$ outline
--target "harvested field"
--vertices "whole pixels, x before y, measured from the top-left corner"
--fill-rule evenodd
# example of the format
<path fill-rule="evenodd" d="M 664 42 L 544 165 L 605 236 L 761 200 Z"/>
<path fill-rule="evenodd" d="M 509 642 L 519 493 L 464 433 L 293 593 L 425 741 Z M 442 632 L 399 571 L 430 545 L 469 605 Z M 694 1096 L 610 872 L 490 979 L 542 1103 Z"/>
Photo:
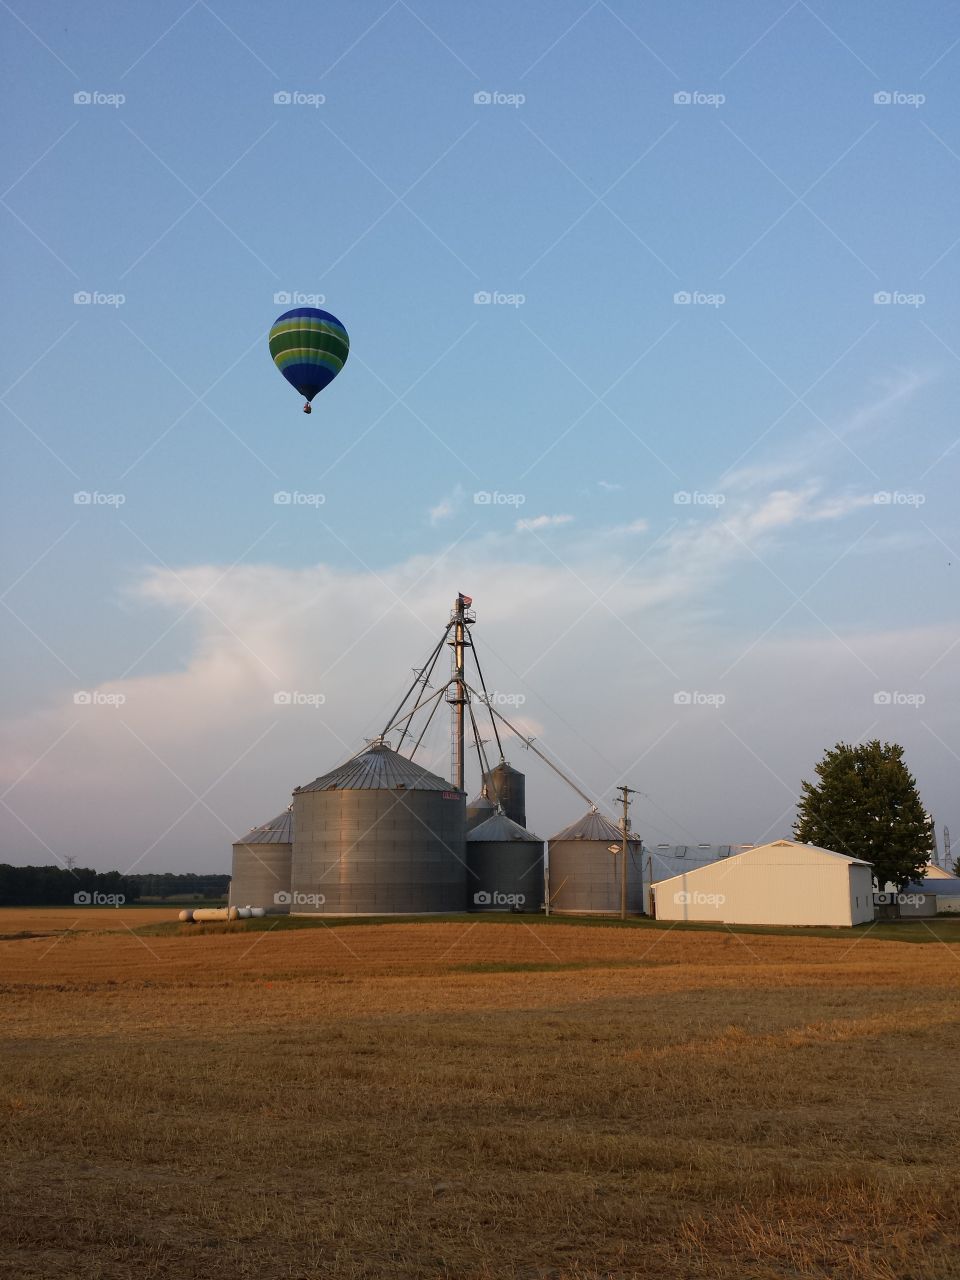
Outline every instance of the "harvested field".
<path fill-rule="evenodd" d="M 0 943 L 4 1004 L 3 1276 L 116 1279 L 221 1275 L 309 1280 L 315 1277 L 591 1280 L 638 1277 L 780 1280 L 815 1277 L 941 1280 L 959 1275 L 958 1144 L 947 1087 L 960 1054 L 958 949 L 852 937 L 814 938 L 519 922 L 455 922 L 254 931 L 78 933 Z"/>
<path fill-rule="evenodd" d="M 166 904 L 161 906 L 130 906 L 112 907 L 108 906 L 26 907 L 0 907 L 0 941 L 28 934 L 53 936 L 63 931 L 119 931 L 168 922 L 176 918 L 179 905 Z"/>

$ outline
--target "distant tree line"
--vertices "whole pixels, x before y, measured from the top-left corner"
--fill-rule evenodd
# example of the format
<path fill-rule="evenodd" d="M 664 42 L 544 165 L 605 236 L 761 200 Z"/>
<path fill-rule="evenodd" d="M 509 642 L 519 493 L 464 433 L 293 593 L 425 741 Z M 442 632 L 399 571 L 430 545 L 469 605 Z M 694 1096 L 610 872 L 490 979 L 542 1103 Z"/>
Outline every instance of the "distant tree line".
<path fill-rule="evenodd" d="M 0 905 L 21 906 L 73 905 L 79 892 L 94 895 L 113 895 L 128 904 L 144 898 L 163 898 L 187 895 L 197 898 L 223 899 L 228 893 L 230 876 L 226 874 L 170 873 L 137 873 L 124 875 L 117 871 L 99 872 L 83 867 L 35 866 L 19 867 L 0 863 Z"/>
<path fill-rule="evenodd" d="M 130 878 L 138 883 L 140 897 L 167 897 L 189 894 L 199 898 L 224 898 L 229 892 L 230 874 L 164 873 L 136 873 Z"/>
<path fill-rule="evenodd" d="M 78 892 L 92 895 L 114 895 L 117 901 L 120 894 L 125 903 L 135 902 L 141 894 L 137 878 L 124 876 L 117 871 L 97 872 L 91 869 L 78 867 L 67 869 L 56 866 L 35 866 L 17 867 L 0 863 L 0 905 L 19 906 L 74 905 Z"/>

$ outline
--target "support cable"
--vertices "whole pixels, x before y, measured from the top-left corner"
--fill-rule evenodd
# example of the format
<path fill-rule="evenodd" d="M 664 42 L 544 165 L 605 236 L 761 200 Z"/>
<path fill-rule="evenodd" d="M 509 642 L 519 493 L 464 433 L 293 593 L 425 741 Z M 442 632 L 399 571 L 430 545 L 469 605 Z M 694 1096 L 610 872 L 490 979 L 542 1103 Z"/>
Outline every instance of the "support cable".
<path fill-rule="evenodd" d="M 500 756 L 500 761 L 504 763 L 504 753 L 502 744 L 496 722 L 493 716 L 488 694 L 479 660 L 475 646 L 471 645 L 474 660 L 477 670 L 484 696 L 484 699 L 490 712 L 490 719 Z"/>
<path fill-rule="evenodd" d="M 551 760 L 546 755 L 533 745 L 533 739 L 527 737 L 514 727 L 512 723 L 498 711 L 490 706 L 491 713 L 504 723 L 524 744 L 530 750 L 542 760 L 593 809 L 599 810 L 598 804 L 578 786 Z M 477 696 L 475 691 L 470 689 Z"/>

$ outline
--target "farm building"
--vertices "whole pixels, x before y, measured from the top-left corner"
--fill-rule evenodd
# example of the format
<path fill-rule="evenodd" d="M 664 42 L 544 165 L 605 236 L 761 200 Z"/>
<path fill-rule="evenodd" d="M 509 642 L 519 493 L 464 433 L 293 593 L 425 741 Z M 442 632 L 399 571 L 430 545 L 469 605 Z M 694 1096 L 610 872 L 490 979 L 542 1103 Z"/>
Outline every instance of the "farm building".
<path fill-rule="evenodd" d="M 933 862 L 928 862 L 924 870 L 924 879 L 953 879 L 954 877 L 950 871 Z"/>
<path fill-rule="evenodd" d="M 869 863 L 811 845 L 783 838 L 710 863 L 654 884 L 654 910 L 658 919 L 720 922 L 724 923 L 811 926 L 849 926 L 874 920 L 872 870 Z"/>
<path fill-rule="evenodd" d="M 941 913 L 960 913 L 960 878 L 932 874 L 927 873 L 922 880 L 907 883 L 901 891 L 889 883 L 884 891 L 873 894 L 879 918 L 895 919 L 931 917 Z"/>
<path fill-rule="evenodd" d="M 654 846 L 643 845 L 643 860 L 645 884 L 645 909 L 649 915 L 653 913 L 653 885 L 660 881 L 670 879 L 700 867 L 710 865 L 753 847 L 749 844 L 719 844 L 709 843 L 672 845 L 668 843 L 660 843 Z"/>
<path fill-rule="evenodd" d="M 933 878 L 928 875 L 921 883 L 924 890 L 928 894 L 932 893 L 936 898 L 938 912 L 960 913 L 960 878 L 955 877 L 947 878 Z"/>

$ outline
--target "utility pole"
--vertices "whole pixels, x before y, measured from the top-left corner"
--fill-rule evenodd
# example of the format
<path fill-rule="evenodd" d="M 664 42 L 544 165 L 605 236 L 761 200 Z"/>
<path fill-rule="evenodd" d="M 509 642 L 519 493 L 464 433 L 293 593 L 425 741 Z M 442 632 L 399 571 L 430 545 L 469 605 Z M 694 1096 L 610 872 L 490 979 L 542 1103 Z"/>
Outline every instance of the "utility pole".
<path fill-rule="evenodd" d="M 625 920 L 627 916 L 627 875 L 628 835 L 630 828 L 630 822 L 628 811 L 631 803 L 630 796 L 638 793 L 624 784 L 616 788 L 620 793 L 620 802 L 622 806 L 622 815 L 620 824 L 621 838 L 620 897 L 620 918 Z"/>

